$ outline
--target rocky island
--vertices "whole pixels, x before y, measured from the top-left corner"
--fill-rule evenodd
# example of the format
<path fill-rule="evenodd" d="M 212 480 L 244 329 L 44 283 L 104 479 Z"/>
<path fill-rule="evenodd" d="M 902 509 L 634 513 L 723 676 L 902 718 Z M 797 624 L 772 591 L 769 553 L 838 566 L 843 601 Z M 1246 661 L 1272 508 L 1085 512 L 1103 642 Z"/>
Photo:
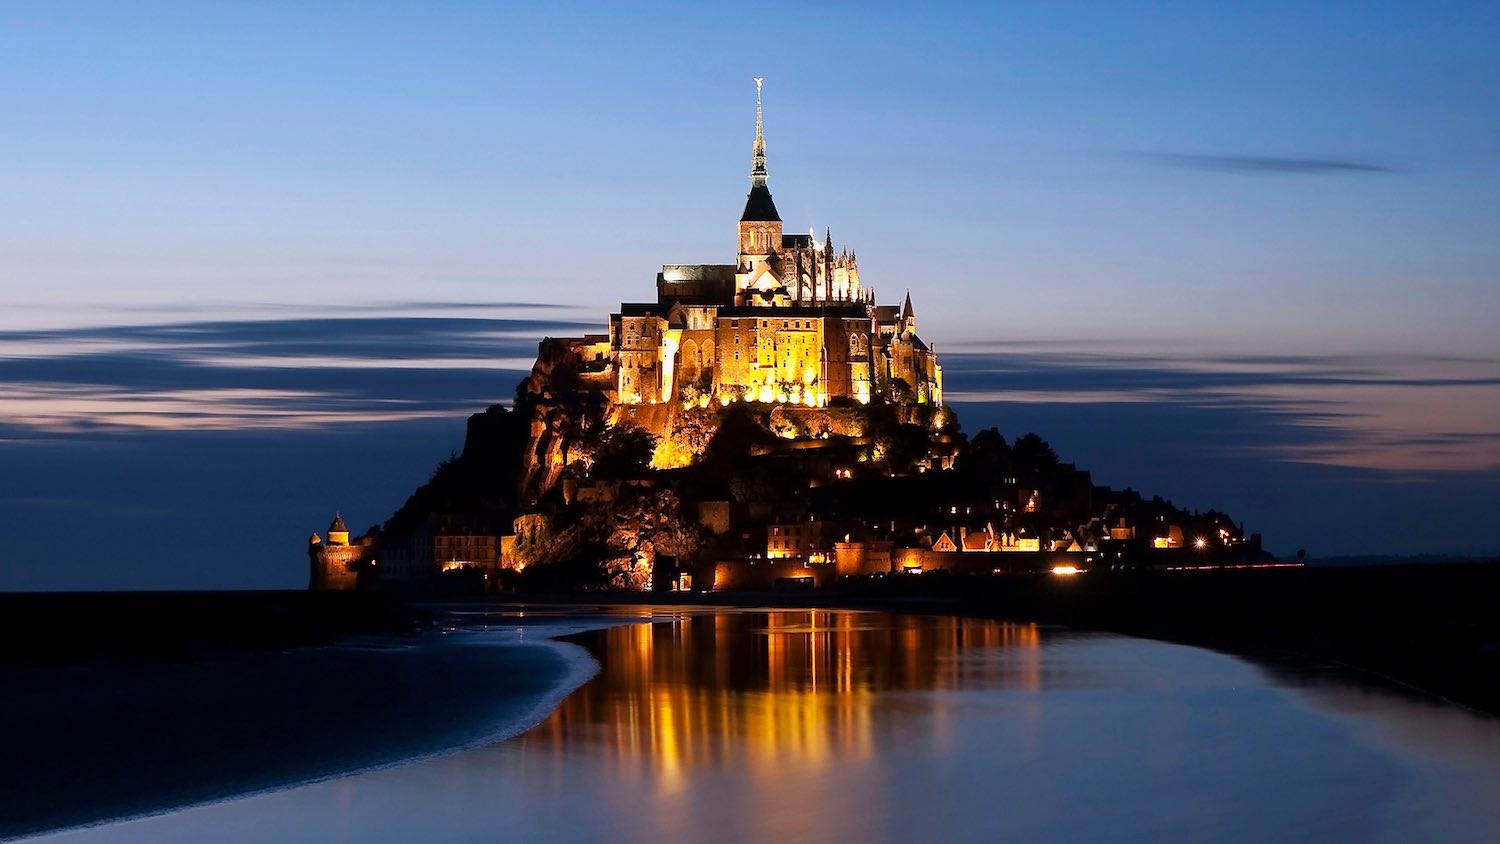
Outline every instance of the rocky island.
<path fill-rule="evenodd" d="M 542 339 L 536 363 L 509 407 L 497 404 L 470 418 L 466 442 L 389 520 L 354 539 L 341 517 L 308 544 L 312 589 L 370 587 L 415 593 L 548 589 L 707 590 L 826 587 L 841 580 L 936 572 L 983 574 L 1259 564 L 1263 561 L 1259 538 L 1219 511 L 1189 512 L 1167 501 L 1093 484 L 1089 473 L 1063 462 L 1036 433 L 1009 440 L 993 428 L 968 437 L 943 399 L 942 369 L 934 346 L 919 336 L 910 292 L 901 305 L 882 305 L 861 278 L 856 252 L 835 245 L 831 232 L 786 233 L 769 187 L 759 82 L 749 191 L 737 229 L 737 252 L 733 264 L 661 266 L 653 301 L 623 303 L 600 335 Z"/>

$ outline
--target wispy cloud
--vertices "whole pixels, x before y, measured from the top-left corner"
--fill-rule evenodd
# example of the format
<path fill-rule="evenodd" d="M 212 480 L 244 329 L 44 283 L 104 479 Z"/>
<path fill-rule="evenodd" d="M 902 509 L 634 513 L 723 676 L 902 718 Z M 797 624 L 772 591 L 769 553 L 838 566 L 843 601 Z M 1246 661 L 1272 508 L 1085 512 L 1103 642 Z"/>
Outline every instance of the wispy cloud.
<path fill-rule="evenodd" d="M 1159 165 L 1199 170 L 1249 174 L 1328 174 L 1351 173 L 1398 173 L 1399 169 L 1388 165 L 1366 161 L 1331 157 L 1293 157 L 1223 154 L 1141 153 L 1137 157 Z"/>
<path fill-rule="evenodd" d="M 44 438 L 105 431 L 302 429 L 353 424 L 394 423 L 433 418 L 457 418 L 510 396 L 522 373 L 531 367 L 539 337 L 596 329 L 595 324 L 540 318 L 531 305 L 520 316 L 347 316 L 335 319 L 309 317 L 295 309 L 282 318 L 223 319 L 0 330 L 0 419 L 8 436 Z"/>
<path fill-rule="evenodd" d="M 293 312 L 280 319 L 215 320 L 0 331 L 0 416 L 5 436 L 47 438 L 99 431 L 304 429 L 457 417 L 508 398 L 533 359 L 539 337 L 597 331 L 594 323 L 546 318 L 529 309 L 509 316 L 353 316 L 330 320 Z M 1091 342 L 953 344 L 944 355 L 949 400 L 960 404 L 1070 408 L 1075 417 L 1114 408 L 1157 419 L 1155 432 L 1221 455 L 1410 474 L 1500 470 L 1500 360 L 1435 356 L 1234 354 L 1142 351 L 1139 343 Z"/>
<path fill-rule="evenodd" d="M 10 424 L 54 434 L 128 430 L 169 431 L 231 431 L 272 428 L 290 430 L 353 424 L 389 423 L 455 416 L 475 409 L 471 406 L 444 405 L 427 401 L 372 400 L 349 397 L 333 392 L 245 389 L 194 389 L 139 392 L 104 385 L 0 384 L 0 415 Z"/>
<path fill-rule="evenodd" d="M 955 403 L 1150 405 L 1162 409 L 1164 427 L 1172 414 L 1207 413 L 1221 420 L 1211 448 L 1294 462 L 1402 473 L 1500 471 L 1500 360 L 1422 356 L 1149 355 L 1125 350 L 1062 351 L 1050 346 L 1028 350 L 1009 343 L 1001 348 L 944 355 L 949 400 Z"/>

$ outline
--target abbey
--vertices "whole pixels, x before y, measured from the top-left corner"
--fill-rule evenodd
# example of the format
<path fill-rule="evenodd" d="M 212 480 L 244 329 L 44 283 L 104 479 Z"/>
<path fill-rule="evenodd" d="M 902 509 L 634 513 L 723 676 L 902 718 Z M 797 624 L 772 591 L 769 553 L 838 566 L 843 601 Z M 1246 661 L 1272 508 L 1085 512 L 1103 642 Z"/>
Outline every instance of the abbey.
<path fill-rule="evenodd" d="M 862 285 L 854 252 L 835 249 L 829 230 L 820 242 L 814 234 L 786 234 L 768 185 L 761 101 L 761 79 L 757 79 L 756 125 L 749 193 L 738 226 L 736 263 L 719 265 L 665 264 L 658 275 L 655 302 L 624 303 L 610 319 L 609 334 L 560 341 L 595 366 L 590 373 L 613 402 L 624 405 L 688 403 L 703 406 L 740 400 L 822 406 L 837 398 L 865 404 L 877 397 L 900 403 L 942 403 L 942 372 L 933 350 L 919 338 L 909 292 L 902 306 L 877 305 L 872 290 Z"/>

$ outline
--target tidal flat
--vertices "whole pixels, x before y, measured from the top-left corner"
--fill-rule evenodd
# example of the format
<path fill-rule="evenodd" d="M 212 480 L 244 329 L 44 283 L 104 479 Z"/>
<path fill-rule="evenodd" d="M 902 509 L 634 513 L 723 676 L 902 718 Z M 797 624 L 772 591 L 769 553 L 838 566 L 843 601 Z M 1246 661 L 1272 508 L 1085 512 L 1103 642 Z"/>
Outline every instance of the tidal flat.
<path fill-rule="evenodd" d="M 455 618 L 472 636 L 516 643 L 556 635 L 588 652 L 601 669 L 521 734 L 346 776 L 43 837 L 50 841 L 686 841 L 1145 841 L 1469 841 L 1490 839 L 1500 823 L 1500 720 L 1429 698 L 1404 694 L 1332 667 L 1275 668 L 1185 645 L 996 620 L 853 610 L 676 607 L 543 610 L 471 606 Z M 432 709 L 411 712 L 415 730 L 442 708 L 441 694 Z"/>

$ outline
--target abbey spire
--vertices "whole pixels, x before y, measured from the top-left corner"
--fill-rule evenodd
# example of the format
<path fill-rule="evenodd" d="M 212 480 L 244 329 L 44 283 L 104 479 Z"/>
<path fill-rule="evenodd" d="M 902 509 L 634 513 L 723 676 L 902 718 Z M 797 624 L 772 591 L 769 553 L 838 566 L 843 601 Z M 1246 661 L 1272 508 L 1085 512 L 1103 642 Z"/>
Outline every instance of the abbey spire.
<path fill-rule="evenodd" d="M 831 226 L 809 227 L 798 233 L 786 233 L 768 187 L 762 78 L 756 78 L 756 115 L 748 198 L 737 226 L 737 247 L 732 264 L 662 264 L 655 302 L 626 302 L 611 317 L 608 334 L 567 340 L 582 360 L 607 362 L 607 369 L 589 371 L 594 383 L 608 384 L 606 397 L 624 410 L 633 405 L 667 405 L 704 410 L 738 401 L 826 408 L 834 400 L 864 404 L 880 400 L 910 404 L 942 404 L 942 369 L 933 350 L 916 335 L 911 294 L 900 304 L 881 305 L 862 283 L 855 251 L 835 246 Z"/>
<path fill-rule="evenodd" d="M 755 136 L 753 145 L 751 179 L 752 187 L 766 187 L 768 178 L 763 129 L 762 93 L 763 77 L 754 78 L 757 89 Z"/>
<path fill-rule="evenodd" d="M 755 138 L 752 153 L 751 188 L 741 220 L 743 222 L 781 222 L 767 185 L 768 177 L 766 162 L 761 91 L 764 79 L 756 76 L 755 81 L 757 90 Z"/>

